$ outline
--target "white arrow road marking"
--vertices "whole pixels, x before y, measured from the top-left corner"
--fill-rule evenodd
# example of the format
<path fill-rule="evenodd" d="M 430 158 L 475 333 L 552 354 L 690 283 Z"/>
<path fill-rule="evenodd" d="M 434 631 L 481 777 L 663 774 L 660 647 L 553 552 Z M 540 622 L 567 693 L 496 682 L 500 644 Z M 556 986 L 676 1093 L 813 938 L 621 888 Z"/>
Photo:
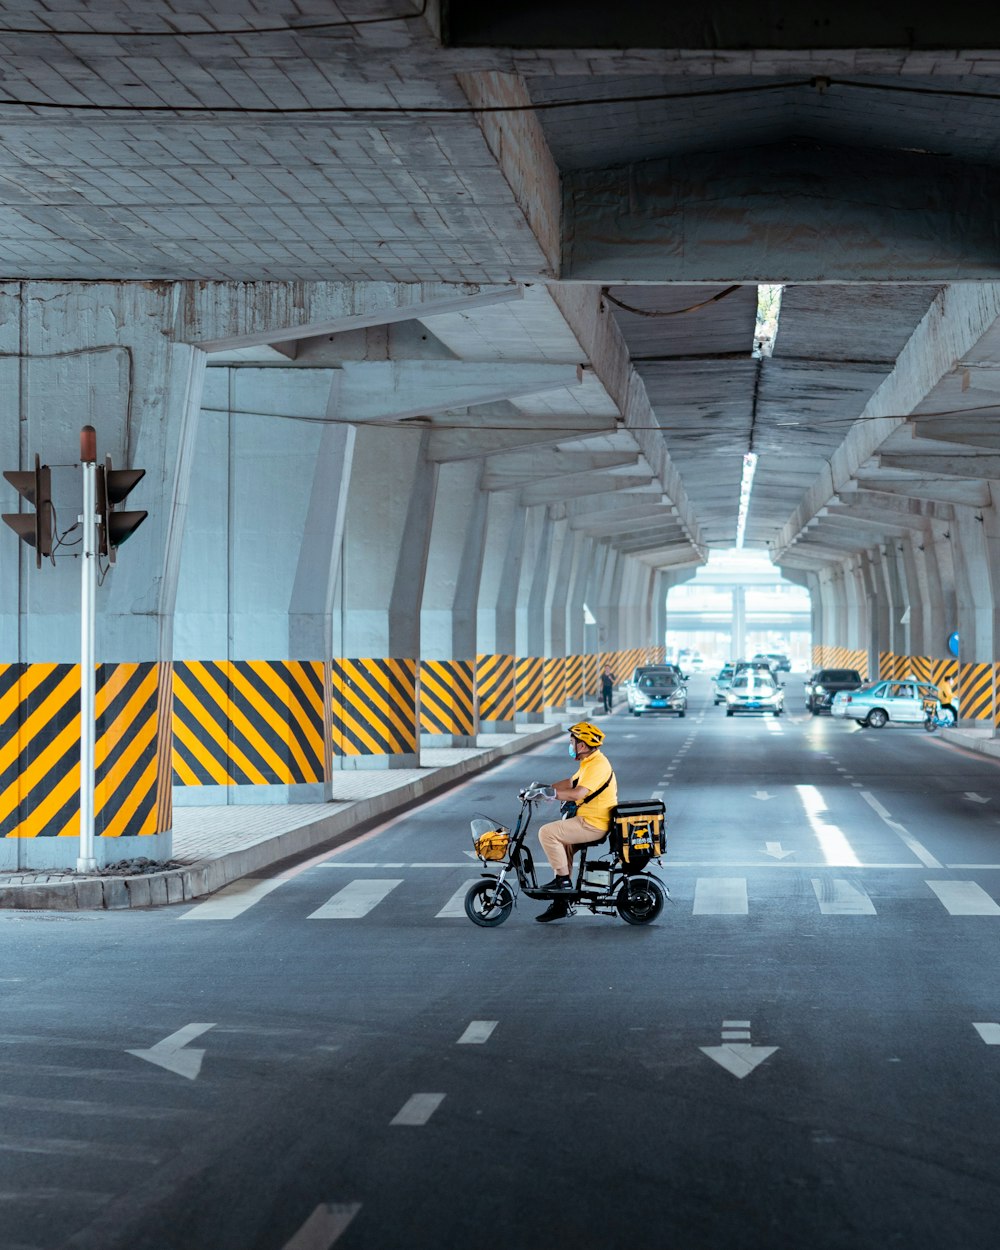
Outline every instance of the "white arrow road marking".
<path fill-rule="evenodd" d="M 391 1125 L 420 1126 L 426 1124 L 445 1098 L 445 1093 L 419 1093 L 413 1095 L 404 1105 L 390 1123 Z"/>
<path fill-rule="evenodd" d="M 766 801 L 776 797 L 771 795 L 765 790 L 758 790 L 751 796 L 754 798 L 762 801 Z"/>
<path fill-rule="evenodd" d="M 774 858 L 781 860 L 795 853 L 794 851 L 784 851 L 780 842 L 767 842 L 765 845 L 765 853 Z"/>
<path fill-rule="evenodd" d="M 985 1043 L 989 1045 L 1000 1045 L 1000 1023 L 974 1023 L 973 1027 L 975 1028 Z"/>
<path fill-rule="evenodd" d="M 324 1203 L 318 1206 L 290 1241 L 286 1243 L 284 1250 L 329 1250 L 345 1230 L 360 1209 L 361 1203 L 343 1204 Z"/>
<path fill-rule="evenodd" d="M 458 1040 L 457 1044 L 481 1044 L 486 1042 L 497 1026 L 498 1021 L 484 1021 L 472 1021 Z"/>
<path fill-rule="evenodd" d="M 778 1047 L 761 1047 L 750 1044 L 750 1021 L 731 1021 L 723 1020 L 722 1025 L 722 1045 L 715 1047 L 698 1047 L 703 1053 L 739 1079 L 743 1079 L 768 1058 L 777 1051 Z"/>
<path fill-rule="evenodd" d="M 987 803 L 990 801 L 988 797 L 984 797 L 974 792 L 965 792 L 965 797 L 971 801 L 979 803 Z"/>
<path fill-rule="evenodd" d="M 213 1023 L 190 1023 L 148 1049 L 132 1049 L 125 1052 L 192 1080 L 196 1079 L 200 1072 L 203 1057 L 206 1052 L 202 1049 L 189 1050 L 185 1048 L 189 1042 L 216 1025 Z"/>

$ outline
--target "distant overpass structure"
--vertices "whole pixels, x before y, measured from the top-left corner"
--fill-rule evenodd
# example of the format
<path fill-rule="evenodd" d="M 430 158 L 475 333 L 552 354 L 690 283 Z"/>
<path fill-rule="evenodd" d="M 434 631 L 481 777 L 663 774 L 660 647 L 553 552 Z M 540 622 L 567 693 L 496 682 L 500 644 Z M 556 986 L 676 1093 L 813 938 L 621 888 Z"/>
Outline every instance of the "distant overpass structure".
<path fill-rule="evenodd" d="M 667 595 L 667 649 L 694 648 L 717 658 L 738 657 L 758 651 L 786 650 L 800 664 L 808 664 L 811 638 L 811 601 L 808 591 L 784 578 L 763 553 L 737 550 L 712 553 L 709 560 L 689 581 L 673 587 Z"/>

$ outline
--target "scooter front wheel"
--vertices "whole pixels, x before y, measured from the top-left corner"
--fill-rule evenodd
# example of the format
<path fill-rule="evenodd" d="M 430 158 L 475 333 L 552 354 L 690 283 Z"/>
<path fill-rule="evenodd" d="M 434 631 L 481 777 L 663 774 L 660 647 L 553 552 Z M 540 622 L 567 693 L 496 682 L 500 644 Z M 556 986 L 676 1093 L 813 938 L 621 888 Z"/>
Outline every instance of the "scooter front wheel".
<path fill-rule="evenodd" d="M 937 729 L 937 722 L 931 717 L 926 717 L 924 723 L 924 727 L 927 732 L 932 733 Z"/>
<path fill-rule="evenodd" d="M 464 903 L 466 915 L 475 924 L 481 927 L 495 927 L 503 923 L 510 915 L 514 902 L 513 892 L 506 883 L 483 880 L 472 884 L 465 897 Z"/>
<path fill-rule="evenodd" d="M 616 908 L 622 919 L 633 925 L 642 925 L 652 922 L 661 912 L 665 903 L 665 895 L 662 888 L 656 880 L 650 877 L 637 877 L 624 881 L 616 897 Z"/>

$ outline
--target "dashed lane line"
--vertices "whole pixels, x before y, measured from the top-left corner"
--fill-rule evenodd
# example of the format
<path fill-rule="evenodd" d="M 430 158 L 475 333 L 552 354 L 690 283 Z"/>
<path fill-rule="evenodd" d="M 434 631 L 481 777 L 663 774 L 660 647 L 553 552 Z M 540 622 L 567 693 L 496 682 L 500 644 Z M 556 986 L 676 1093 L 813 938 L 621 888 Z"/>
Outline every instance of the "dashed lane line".
<path fill-rule="evenodd" d="M 389 1124 L 399 1126 L 421 1126 L 427 1123 L 444 1100 L 446 1095 L 442 1093 L 418 1093 L 411 1096 Z"/>
<path fill-rule="evenodd" d="M 932 855 L 927 848 L 908 832 L 903 825 L 893 819 L 885 807 L 868 791 L 861 791 L 860 796 L 897 835 L 921 862 L 924 866 L 934 868 L 944 868 L 943 864 Z"/>

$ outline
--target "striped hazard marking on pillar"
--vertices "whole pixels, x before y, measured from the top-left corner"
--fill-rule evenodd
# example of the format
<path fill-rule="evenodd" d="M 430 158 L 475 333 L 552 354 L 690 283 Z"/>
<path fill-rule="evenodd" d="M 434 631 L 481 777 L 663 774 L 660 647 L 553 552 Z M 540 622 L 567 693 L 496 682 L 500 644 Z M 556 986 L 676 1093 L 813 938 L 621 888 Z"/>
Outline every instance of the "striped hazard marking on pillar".
<path fill-rule="evenodd" d="M 959 681 L 959 706 L 962 720 L 993 720 L 994 713 L 993 702 L 993 664 L 989 662 L 960 664 Z"/>
<path fill-rule="evenodd" d="M 475 675 L 480 721 L 511 721 L 515 713 L 515 662 L 513 656 L 500 654 L 479 654 L 477 658 Z"/>
<path fill-rule="evenodd" d="M 543 711 L 544 689 L 544 660 L 539 657 L 526 657 L 516 659 L 515 689 L 516 693 L 516 711 L 523 713 L 539 713 Z"/>
<path fill-rule="evenodd" d="M 580 702 L 584 696 L 584 656 L 571 656 L 566 658 L 565 664 L 566 695 L 567 701 Z"/>
<path fill-rule="evenodd" d="M 0 665 L 0 837 L 74 837 L 79 835 L 80 746 L 80 668 L 72 664 Z M 159 793 L 157 766 L 159 666 L 153 663 L 99 664 L 96 676 L 95 800 L 95 833 L 105 837 L 151 834 L 158 831 L 157 804 Z"/>
<path fill-rule="evenodd" d="M 546 658 L 544 663 L 543 694 L 545 708 L 561 707 L 565 705 L 566 699 L 566 660 L 560 656 L 553 658 Z"/>
<path fill-rule="evenodd" d="M 440 734 L 471 735 L 475 733 L 474 666 L 471 661 L 424 661 L 420 664 L 420 728 L 423 733 Z"/>
<path fill-rule="evenodd" d="M 416 754 L 418 750 L 417 735 L 417 661 L 411 658 L 334 659 L 332 670 L 332 728 L 334 755 L 395 754 Z"/>
<path fill-rule="evenodd" d="M 279 661 L 183 661 L 173 665 L 174 719 L 173 764 L 175 781 L 180 785 L 289 784 L 323 781 L 323 666 L 321 662 Z"/>
<path fill-rule="evenodd" d="M 599 657 L 594 654 L 585 654 L 583 660 L 584 696 L 597 698 L 600 694 L 600 675 L 601 667 Z"/>

